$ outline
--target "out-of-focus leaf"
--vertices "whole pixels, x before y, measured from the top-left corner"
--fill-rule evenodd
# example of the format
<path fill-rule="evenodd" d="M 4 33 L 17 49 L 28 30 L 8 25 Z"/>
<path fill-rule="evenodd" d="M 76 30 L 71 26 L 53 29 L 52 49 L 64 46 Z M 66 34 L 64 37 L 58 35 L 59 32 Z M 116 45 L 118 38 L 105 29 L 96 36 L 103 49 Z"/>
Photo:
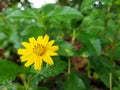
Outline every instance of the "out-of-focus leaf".
<path fill-rule="evenodd" d="M 85 33 L 83 32 L 84 33 L 80 32 L 78 38 L 82 43 L 86 45 L 88 49 L 91 53 L 99 56 L 100 54 L 101 56 L 101 44 L 100 40 L 96 37 L 90 34 Z"/>
<path fill-rule="evenodd" d="M 40 8 L 40 12 L 45 16 L 47 16 L 50 12 L 54 10 L 55 6 L 55 4 L 47 4 L 45 5 Z"/>
<path fill-rule="evenodd" d="M 59 41 L 56 43 L 59 47 L 59 52 L 58 50 L 59 55 L 64 56 L 73 56 L 74 54 L 74 49 L 71 43 L 70 43 L 63 41 Z"/>
<path fill-rule="evenodd" d="M 86 88 L 82 80 L 81 81 L 81 77 L 80 79 L 79 77 L 76 73 L 72 72 L 74 73 L 70 73 L 72 74 L 70 75 L 65 83 L 64 88 L 64 90 L 86 90 Z"/>
<path fill-rule="evenodd" d="M 113 87 L 113 90 L 120 90 L 120 87 Z"/>
<path fill-rule="evenodd" d="M 91 14 L 89 10 L 86 10 L 84 11 L 89 13 L 89 15 L 85 17 L 84 18 L 82 22 L 82 29 L 85 31 L 95 35 L 100 36 L 103 34 L 104 26 L 104 16 L 103 18 L 104 14 L 103 11 L 98 9 L 92 9 Z"/>
<path fill-rule="evenodd" d="M 59 74 L 64 72 L 65 69 L 67 65 L 64 61 L 62 61 L 58 58 L 57 57 L 54 61 L 54 65 L 52 66 L 46 65 L 48 66 L 44 67 L 40 73 L 43 77 L 51 77 Z"/>
<path fill-rule="evenodd" d="M 6 35 L 5 34 L 1 32 L 0 35 L 0 40 L 6 38 Z"/>
<path fill-rule="evenodd" d="M 14 49 L 15 47 L 16 49 L 20 47 L 20 37 L 19 39 L 18 35 L 16 31 L 12 31 L 10 35 L 10 39 L 9 37 L 10 43 L 11 41 L 14 45 Z"/>
<path fill-rule="evenodd" d="M 38 90 L 50 90 L 46 87 L 40 87 L 42 86 L 38 87 L 34 87 L 31 89 Z"/>
<path fill-rule="evenodd" d="M 109 87 L 109 73 L 111 73 L 115 70 L 113 70 L 114 65 L 109 61 L 109 58 L 105 57 L 90 57 L 89 61 L 92 67 L 94 67 L 95 72 L 97 72 L 99 76 L 101 81 L 107 86 L 105 87 Z M 104 71 L 103 72 L 103 70 L 104 70 Z"/>
<path fill-rule="evenodd" d="M 94 9 L 93 8 L 93 6 L 92 6 L 95 1 L 96 0 L 91 0 L 87 1 L 89 0 L 85 0 L 82 2 L 81 9 L 82 13 L 90 13 L 90 10 Z"/>
<path fill-rule="evenodd" d="M 119 46 L 115 48 L 114 51 L 114 59 L 116 60 L 120 58 L 120 53 L 119 55 L 120 51 L 120 46 Z"/>
<path fill-rule="evenodd" d="M 94 48 L 95 52 L 96 50 L 97 55 L 101 55 L 101 43 L 99 39 L 97 38 L 92 38 L 90 39 L 89 40 L 89 41 Z"/>
<path fill-rule="evenodd" d="M 23 30 L 24 31 L 20 34 L 23 36 L 25 36 L 25 38 L 33 37 L 37 37 L 41 35 L 43 35 L 44 30 L 38 25 L 37 24 L 37 23 L 29 25 Z"/>
<path fill-rule="evenodd" d="M 71 19 L 80 18 L 78 19 L 82 18 L 82 13 L 81 15 L 80 11 L 77 10 L 77 9 L 66 6 L 67 7 L 60 7 L 56 9 L 49 13 L 47 17 L 51 18 L 55 18 L 59 20 L 66 20 Z"/>
<path fill-rule="evenodd" d="M 13 11 L 10 13 L 9 14 L 7 17 L 8 18 L 21 19 L 36 19 L 37 17 L 37 16 L 34 9 L 27 9 L 23 10 L 17 10 Z"/>
<path fill-rule="evenodd" d="M 24 90 L 26 88 L 24 86 L 18 83 L 11 83 L 11 82 L 8 84 L 4 84 L 0 86 L 0 90 Z"/>
<path fill-rule="evenodd" d="M 101 3 L 104 3 L 106 5 L 111 5 L 113 1 L 114 0 L 101 0 Z"/>
<path fill-rule="evenodd" d="M 0 83 L 4 81 L 10 80 L 14 80 L 16 76 L 20 73 L 25 72 L 23 68 L 20 67 L 16 64 L 12 62 L 5 60 L 0 60 Z"/>
<path fill-rule="evenodd" d="M 99 76 L 101 81 L 103 82 L 106 87 L 109 87 L 109 74 L 100 74 Z"/>

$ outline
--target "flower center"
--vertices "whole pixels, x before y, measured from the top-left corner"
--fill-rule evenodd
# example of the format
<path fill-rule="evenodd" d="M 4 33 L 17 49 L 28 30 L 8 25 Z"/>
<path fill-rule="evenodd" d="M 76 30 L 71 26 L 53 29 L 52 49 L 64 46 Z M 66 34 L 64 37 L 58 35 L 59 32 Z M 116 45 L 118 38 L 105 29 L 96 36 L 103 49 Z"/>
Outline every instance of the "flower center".
<path fill-rule="evenodd" d="M 34 45 L 33 51 L 35 54 L 40 56 L 44 53 L 45 49 L 43 45 L 39 44 L 38 43 L 35 47 Z"/>

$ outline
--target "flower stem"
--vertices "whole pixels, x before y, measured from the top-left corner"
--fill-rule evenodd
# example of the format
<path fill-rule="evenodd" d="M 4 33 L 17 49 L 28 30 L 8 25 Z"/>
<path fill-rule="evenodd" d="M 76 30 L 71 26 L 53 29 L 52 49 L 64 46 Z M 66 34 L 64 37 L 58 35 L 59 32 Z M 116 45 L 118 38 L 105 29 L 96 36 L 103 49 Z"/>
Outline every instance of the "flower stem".
<path fill-rule="evenodd" d="M 68 59 L 68 75 L 70 75 L 71 69 L 71 65 L 70 56 Z"/>
<path fill-rule="evenodd" d="M 109 78 L 110 90 L 112 90 L 112 73 L 109 73 Z"/>
<path fill-rule="evenodd" d="M 73 46 L 75 41 L 76 35 L 76 31 L 77 30 L 73 29 L 72 38 L 71 43 Z M 68 59 L 68 76 L 71 72 L 71 60 L 69 56 Z"/>

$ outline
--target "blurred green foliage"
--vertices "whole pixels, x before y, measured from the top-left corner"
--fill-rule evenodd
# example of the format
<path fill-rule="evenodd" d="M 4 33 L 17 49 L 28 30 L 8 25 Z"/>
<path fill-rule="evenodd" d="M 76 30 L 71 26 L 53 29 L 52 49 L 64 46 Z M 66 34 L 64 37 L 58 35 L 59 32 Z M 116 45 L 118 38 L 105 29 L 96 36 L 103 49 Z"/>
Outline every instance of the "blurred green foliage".
<path fill-rule="evenodd" d="M 2 12 L 0 12 L 0 89 L 4 90 L 26 90 L 24 89 L 33 90 L 81 90 L 109 90 L 107 89 L 114 90 L 120 90 L 120 1 L 118 0 L 58 0 L 57 4 L 47 4 L 38 9 L 32 8 L 28 8 L 28 7 L 23 10 L 19 9 L 14 5 L 8 8 Z M 33 37 L 37 38 L 40 35 L 44 35 L 47 34 L 50 36 L 50 39 L 54 39 L 56 40 L 55 44 L 59 46 L 60 48 L 58 52 L 59 56 L 53 58 L 55 64 L 54 66 L 44 65 L 42 71 L 34 71 L 33 67 L 25 68 L 21 62 L 17 53 L 17 49 L 21 47 L 21 41 L 28 41 L 28 38 Z"/>

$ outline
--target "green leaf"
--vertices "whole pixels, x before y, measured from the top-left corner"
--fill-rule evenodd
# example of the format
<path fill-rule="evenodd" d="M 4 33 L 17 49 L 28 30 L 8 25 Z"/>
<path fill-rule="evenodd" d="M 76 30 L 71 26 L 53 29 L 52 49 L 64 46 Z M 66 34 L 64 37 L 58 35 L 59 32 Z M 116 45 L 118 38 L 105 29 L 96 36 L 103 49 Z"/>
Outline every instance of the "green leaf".
<path fill-rule="evenodd" d="M 109 88 L 109 74 L 104 73 L 106 74 L 101 74 L 99 75 L 100 79 L 104 84 L 105 86 Z"/>
<path fill-rule="evenodd" d="M 81 81 L 81 77 L 80 79 L 79 76 L 77 74 L 73 72 L 73 74 L 72 72 L 65 83 L 64 88 L 64 90 L 86 90 L 86 88 L 82 80 Z"/>
<path fill-rule="evenodd" d="M 77 9 L 66 6 L 64 7 L 60 7 L 56 9 L 49 13 L 47 17 L 59 19 L 57 20 L 64 20 L 73 19 L 80 18 L 78 19 L 82 18 L 82 15 Z"/>
<path fill-rule="evenodd" d="M 120 87 L 113 87 L 113 90 L 120 90 Z"/>
<path fill-rule="evenodd" d="M 40 12 L 45 16 L 46 16 L 52 11 L 55 9 L 55 4 L 47 4 L 45 5 L 40 8 Z"/>
<path fill-rule="evenodd" d="M 9 83 L 1 85 L 0 86 L 0 90 L 5 90 L 3 89 L 8 90 L 24 90 L 26 88 L 24 86 L 19 83 L 16 83 L 12 82 L 14 83 L 10 82 L 12 83 L 7 84 Z"/>
<path fill-rule="evenodd" d="M 82 13 L 87 13 L 88 15 L 93 8 L 92 6 L 95 1 L 96 0 L 88 0 L 90 1 L 86 0 L 83 0 L 80 8 L 81 8 Z"/>
<path fill-rule="evenodd" d="M 16 64 L 12 62 L 5 60 L 0 60 L 0 83 L 4 81 L 10 80 L 14 80 L 19 73 L 24 72 L 24 70 Z"/>
<path fill-rule="evenodd" d="M 113 1 L 114 0 L 99 0 L 106 5 L 110 6 L 111 4 L 112 6 Z"/>
<path fill-rule="evenodd" d="M 7 17 L 8 18 L 21 19 L 36 19 L 37 17 L 35 10 L 36 9 L 27 9 L 23 10 L 16 10 L 11 12 Z"/>
<path fill-rule="evenodd" d="M 74 54 L 74 49 L 71 43 L 69 43 L 65 41 L 60 41 L 56 42 L 56 46 L 57 44 L 59 47 L 59 49 L 58 54 L 62 56 L 73 56 Z"/>
<path fill-rule="evenodd" d="M 27 26 L 26 27 L 23 31 L 22 33 L 21 31 L 21 35 L 24 36 L 25 36 L 26 39 L 30 37 L 37 37 L 41 35 L 43 35 L 44 32 L 42 28 L 36 23 L 32 24 Z"/>
<path fill-rule="evenodd" d="M 46 87 L 40 87 L 42 86 L 38 87 L 34 87 L 31 89 L 38 90 L 50 90 Z"/>
<path fill-rule="evenodd" d="M 20 47 L 20 38 L 18 37 L 18 33 L 16 31 L 12 31 L 10 35 L 10 39 L 9 37 L 10 43 L 11 41 L 14 45 L 14 49 L 15 47 L 16 49 Z"/>
<path fill-rule="evenodd" d="M 111 73 L 115 70 L 113 70 L 114 68 L 114 64 L 113 63 L 109 61 L 109 58 L 104 56 L 105 57 L 101 56 L 103 57 L 91 57 L 90 56 L 89 61 L 92 67 L 94 67 L 95 72 L 97 72 L 99 76 L 101 81 L 107 86 L 105 87 L 109 87 L 109 73 Z"/>
<path fill-rule="evenodd" d="M 43 77 L 51 77 L 59 74 L 64 72 L 65 69 L 67 65 L 66 63 L 58 58 L 57 57 L 54 61 L 54 65 L 52 66 L 48 65 L 44 68 L 42 70 L 40 73 Z"/>
<path fill-rule="evenodd" d="M 97 54 L 97 55 L 101 55 L 101 43 L 99 39 L 97 38 L 90 38 L 92 39 L 88 39 L 91 44 L 92 45 L 94 49 Z"/>
<path fill-rule="evenodd" d="M 0 40 L 1 40 L 7 37 L 4 33 L 1 32 L 0 35 Z"/>
<path fill-rule="evenodd" d="M 120 53 L 119 55 L 120 51 L 120 46 L 116 46 L 118 47 L 115 47 L 114 51 L 114 55 L 113 55 L 115 60 L 119 59 L 120 57 Z"/>
<path fill-rule="evenodd" d="M 83 44 L 85 44 L 88 49 L 90 53 L 100 56 L 101 54 L 101 43 L 100 39 L 96 37 L 93 35 L 87 33 L 81 32 L 80 31 L 78 38 Z"/>

